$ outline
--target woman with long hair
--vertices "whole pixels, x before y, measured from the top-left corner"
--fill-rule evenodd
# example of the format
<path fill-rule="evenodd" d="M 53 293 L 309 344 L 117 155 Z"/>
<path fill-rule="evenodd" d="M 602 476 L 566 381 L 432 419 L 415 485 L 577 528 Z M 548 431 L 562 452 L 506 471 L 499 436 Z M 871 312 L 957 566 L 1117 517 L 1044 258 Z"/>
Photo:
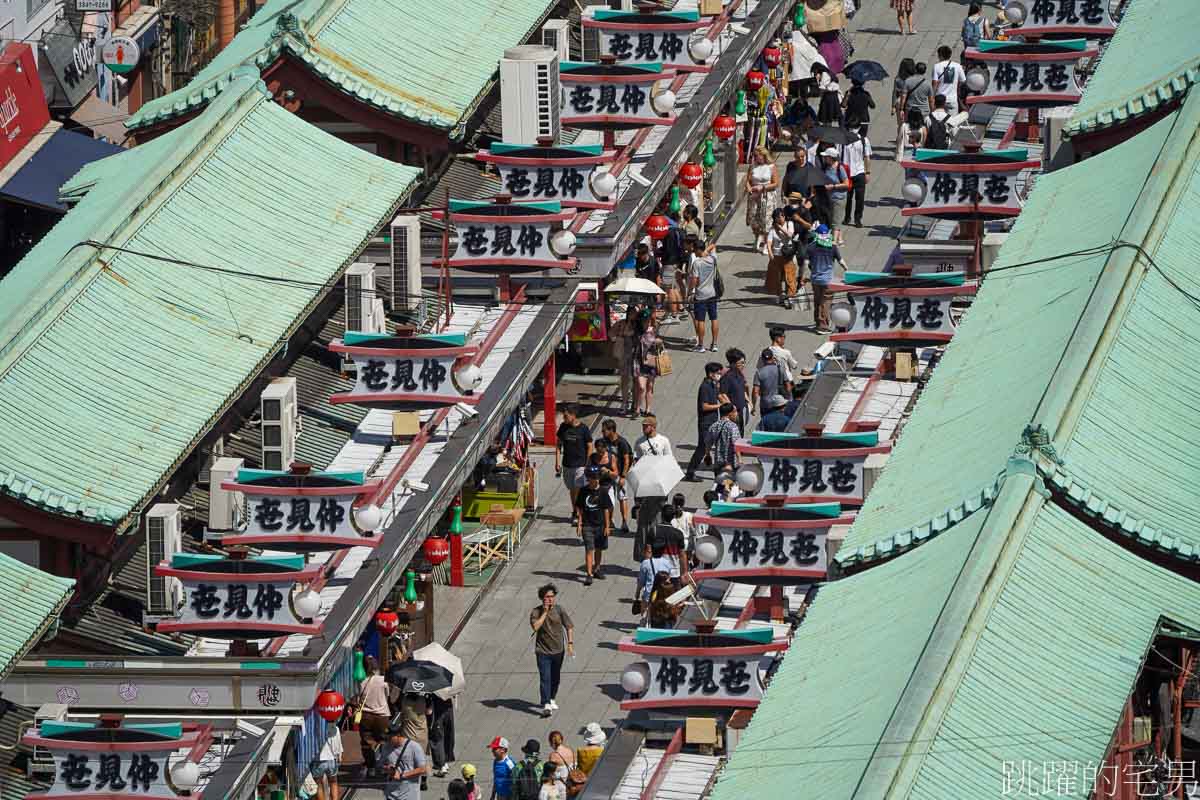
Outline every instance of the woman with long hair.
<path fill-rule="evenodd" d="M 657 357 L 664 349 L 663 341 L 658 337 L 651 319 L 638 341 L 637 380 L 638 401 L 640 408 L 637 415 L 642 416 L 652 413 L 655 381 L 658 374 Z"/>
<path fill-rule="evenodd" d="M 747 196 L 746 211 L 746 222 L 756 235 L 755 248 L 766 254 L 766 237 L 774 209 L 778 206 L 778 190 L 781 179 L 766 147 L 758 147 L 753 151 L 751 167 L 747 172 L 744 184 Z"/>
<path fill-rule="evenodd" d="M 905 57 L 900 63 L 893 84 L 892 107 L 896 121 L 896 134 L 897 150 L 900 150 L 901 129 L 906 120 L 905 110 L 902 104 L 904 97 L 905 83 L 916 71 L 914 59 Z"/>

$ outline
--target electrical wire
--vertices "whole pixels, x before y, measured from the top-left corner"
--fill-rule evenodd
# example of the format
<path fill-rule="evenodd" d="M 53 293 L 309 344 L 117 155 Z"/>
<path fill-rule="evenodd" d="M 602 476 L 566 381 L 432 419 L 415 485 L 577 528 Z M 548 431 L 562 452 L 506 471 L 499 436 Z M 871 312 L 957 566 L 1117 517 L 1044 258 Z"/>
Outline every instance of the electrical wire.
<path fill-rule="evenodd" d="M 113 251 L 174 265 L 282 287 L 308 291 L 323 290 L 334 292 L 348 291 L 344 286 L 281 276 L 268 275 L 241 269 L 215 266 L 109 244 L 88 239 L 77 242 L 64 254 L 63 258 L 79 247 L 92 247 L 99 251 Z M 981 283 L 997 275 L 1036 265 L 1051 263 L 1068 259 L 1111 253 L 1123 247 L 1133 247 L 1144 253 L 1140 245 L 1117 240 L 1104 244 L 993 268 L 985 273 Z M 727 307 L 777 306 L 778 302 L 774 296 L 728 296 L 717 299 L 718 304 Z M 832 292 L 831 296 L 863 297 L 894 290 L 897 286 L 882 286 Z M 931 288 L 946 288 L 945 283 L 933 277 L 927 279 L 916 278 L 905 281 L 902 288 L 909 289 Z M 455 298 L 457 305 L 493 307 L 500 303 L 491 299 Z M 1200 298 L 1185 291 L 1164 274 L 1169 283 L 1200 308 Z M 538 305 L 562 307 L 575 307 L 575 301 L 556 303 L 546 301 Z"/>

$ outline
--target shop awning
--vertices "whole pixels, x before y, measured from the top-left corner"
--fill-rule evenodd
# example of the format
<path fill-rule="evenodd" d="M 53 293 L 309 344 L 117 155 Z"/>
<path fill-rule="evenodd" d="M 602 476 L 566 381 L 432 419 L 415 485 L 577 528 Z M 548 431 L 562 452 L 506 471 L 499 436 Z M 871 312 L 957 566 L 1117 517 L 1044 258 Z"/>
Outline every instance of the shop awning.
<path fill-rule="evenodd" d="M 47 137 L 38 136 L 27 146 L 36 149 L 19 169 L 0 188 L 0 195 L 7 199 L 49 210 L 66 211 L 67 207 L 58 201 L 58 192 L 61 186 L 86 164 L 122 151 L 122 147 L 59 128 Z"/>

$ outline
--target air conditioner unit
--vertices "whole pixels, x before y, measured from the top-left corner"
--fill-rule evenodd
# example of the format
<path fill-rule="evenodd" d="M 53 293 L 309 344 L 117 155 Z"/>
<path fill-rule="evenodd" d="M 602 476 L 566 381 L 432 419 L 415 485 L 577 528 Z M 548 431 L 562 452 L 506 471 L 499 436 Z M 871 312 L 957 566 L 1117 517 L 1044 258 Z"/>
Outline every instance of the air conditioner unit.
<path fill-rule="evenodd" d="M 381 332 L 373 328 L 374 322 L 373 308 L 376 292 L 374 265 L 367 263 L 354 263 L 345 272 L 345 330 L 366 333 Z"/>
<path fill-rule="evenodd" d="M 26 777 L 31 778 L 35 775 L 52 775 L 55 771 L 55 763 L 51 752 L 46 748 L 35 746 L 31 755 L 26 762 Z M 66 722 L 68 717 L 68 705 L 59 703 L 46 703 L 38 708 L 34 716 L 34 724 L 40 728 L 42 722 Z"/>
<path fill-rule="evenodd" d="M 216 460 L 224 456 L 225 450 L 225 441 L 223 436 L 217 438 L 205 455 L 197 479 L 197 483 L 202 486 L 209 486 L 211 479 L 211 469 Z"/>
<path fill-rule="evenodd" d="M 151 506 L 145 515 L 145 530 L 147 553 L 147 585 L 146 610 L 143 616 L 144 621 L 155 621 L 159 618 L 175 616 L 183 600 L 182 586 L 177 578 L 155 576 L 154 569 L 159 564 L 170 561 L 173 556 L 181 551 L 182 537 L 182 513 L 179 504 L 160 503 Z"/>
<path fill-rule="evenodd" d="M 553 48 L 557 51 L 559 61 L 570 61 L 569 44 L 569 21 L 565 19 L 552 19 L 546 21 L 541 32 L 541 43 L 545 46 Z"/>
<path fill-rule="evenodd" d="M 210 493 L 207 530 L 213 532 L 229 532 L 237 529 L 243 517 L 242 512 L 244 497 L 241 493 L 220 488 L 223 481 L 235 481 L 238 471 L 244 467 L 244 459 L 229 457 L 216 458 L 211 468 Z"/>
<path fill-rule="evenodd" d="M 561 89 L 559 81 L 558 50 L 544 45 L 523 45 L 506 50 L 500 62 L 502 127 L 503 138 L 506 143 L 535 145 L 539 137 L 550 137 L 557 141 L 560 131 L 560 111 Z"/>
<path fill-rule="evenodd" d="M 421 243 L 421 231 L 420 218 L 415 215 L 399 215 L 391 222 L 390 295 L 390 306 L 393 312 L 415 312 L 419 307 L 422 298 Z"/>
<path fill-rule="evenodd" d="M 298 431 L 298 417 L 297 386 L 295 378 L 277 378 L 272 381 L 263 392 L 260 399 L 262 446 L 262 467 L 268 470 L 288 470 L 295 459 L 295 443 Z"/>

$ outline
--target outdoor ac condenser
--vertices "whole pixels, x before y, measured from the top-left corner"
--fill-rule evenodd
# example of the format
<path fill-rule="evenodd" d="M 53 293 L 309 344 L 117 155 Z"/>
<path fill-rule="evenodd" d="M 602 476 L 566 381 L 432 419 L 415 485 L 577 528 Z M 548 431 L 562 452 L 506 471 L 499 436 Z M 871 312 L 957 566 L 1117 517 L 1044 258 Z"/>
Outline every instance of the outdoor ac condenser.
<path fill-rule="evenodd" d="M 535 145 L 539 137 L 550 137 L 557 142 L 560 132 L 560 111 L 561 91 L 558 68 L 559 50 L 543 45 L 522 45 L 506 50 L 500 64 L 502 131 L 504 143 Z"/>
<path fill-rule="evenodd" d="M 146 608 L 143 618 L 143 622 L 156 621 L 160 618 L 174 616 L 182 602 L 182 586 L 177 578 L 156 576 L 154 570 L 159 564 L 170 561 L 173 555 L 181 552 L 182 536 L 182 514 L 179 504 L 159 503 L 150 507 L 144 517 L 147 559 L 147 587 Z"/>
<path fill-rule="evenodd" d="M 238 471 L 244 467 L 244 459 L 229 457 L 221 457 L 214 460 L 210 473 L 210 495 L 208 517 L 208 531 L 217 532 L 228 532 L 236 530 L 241 520 L 243 496 L 240 492 L 235 492 L 221 488 L 220 484 L 225 481 L 235 481 Z"/>
<path fill-rule="evenodd" d="M 419 307 L 422 297 L 421 247 L 421 231 L 420 218 L 415 215 L 399 215 L 391 223 L 391 245 L 389 299 L 392 312 L 415 312 Z"/>
<path fill-rule="evenodd" d="M 295 459 L 295 442 L 298 430 L 298 413 L 296 378 L 277 378 L 271 382 L 263 392 L 260 399 L 262 444 L 262 465 L 264 469 L 281 471 L 288 470 Z"/>
<path fill-rule="evenodd" d="M 541 34 L 542 45 L 556 49 L 560 61 L 571 61 L 569 50 L 569 21 L 565 19 L 550 19 L 545 22 Z"/>
<path fill-rule="evenodd" d="M 376 292 L 374 265 L 357 261 L 347 269 L 345 275 L 345 331 L 375 333 L 373 308 Z"/>
<path fill-rule="evenodd" d="M 55 763 L 51 752 L 45 748 L 35 746 L 31 755 L 26 762 L 26 777 L 31 778 L 37 775 L 53 775 L 55 771 Z M 34 718 L 35 725 L 40 726 L 44 722 L 67 722 L 69 708 L 67 704 L 57 703 L 47 703 L 40 706 L 35 713 Z"/>

